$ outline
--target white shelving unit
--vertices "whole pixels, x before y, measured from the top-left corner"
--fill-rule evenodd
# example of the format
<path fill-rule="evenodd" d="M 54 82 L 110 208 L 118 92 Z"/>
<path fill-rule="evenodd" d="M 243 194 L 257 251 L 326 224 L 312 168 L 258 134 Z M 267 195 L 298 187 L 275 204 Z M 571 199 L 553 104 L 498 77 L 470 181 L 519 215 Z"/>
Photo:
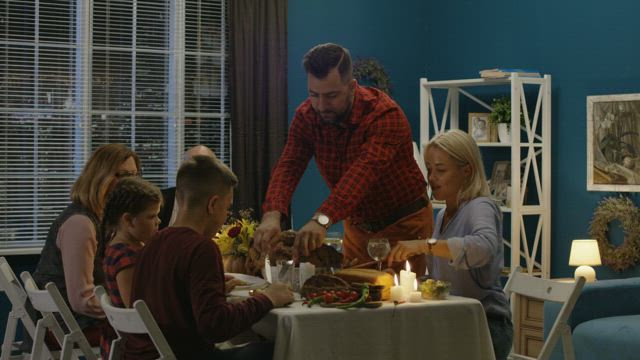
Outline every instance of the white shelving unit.
<path fill-rule="evenodd" d="M 510 238 L 502 240 L 510 248 L 511 258 L 511 267 L 520 266 L 531 274 L 550 279 L 551 200 L 551 76 L 546 74 L 543 78 L 521 77 L 514 73 L 508 78 L 496 80 L 491 79 L 472 79 L 441 81 L 430 81 L 425 78 L 420 78 L 420 151 L 424 152 L 424 146 L 432 137 L 449 129 L 460 128 L 460 100 L 462 95 L 490 111 L 492 106 L 471 93 L 481 87 L 494 86 L 498 92 L 504 91 L 505 95 L 510 94 L 511 100 L 511 144 L 493 143 L 478 143 L 481 148 L 493 148 L 510 150 L 511 168 L 511 207 L 501 207 L 506 216 L 511 216 Z M 446 100 L 441 112 L 437 111 L 434 95 L 437 92 L 446 92 Z M 527 97 L 531 99 L 537 90 L 534 103 L 528 104 Z M 524 122 L 520 122 L 522 108 Z M 465 121 L 467 114 L 462 114 Z"/>

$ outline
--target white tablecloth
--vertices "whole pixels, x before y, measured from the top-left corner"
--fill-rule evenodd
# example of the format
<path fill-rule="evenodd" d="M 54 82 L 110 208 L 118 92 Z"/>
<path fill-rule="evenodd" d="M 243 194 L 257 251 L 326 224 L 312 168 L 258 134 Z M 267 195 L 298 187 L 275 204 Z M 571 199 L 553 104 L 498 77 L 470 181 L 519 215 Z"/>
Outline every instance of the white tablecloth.
<path fill-rule="evenodd" d="M 373 360 L 406 359 L 410 360 L 429 359 L 495 359 L 486 319 L 481 303 L 474 299 L 451 296 L 447 300 L 437 301 L 424 301 L 420 303 L 407 303 L 396 306 L 388 302 L 378 309 L 358 309 L 342 310 L 315 306 L 309 308 L 298 301 L 288 307 L 275 309 L 252 327 L 255 332 L 275 342 L 274 360 L 293 360 L 360 359 Z"/>

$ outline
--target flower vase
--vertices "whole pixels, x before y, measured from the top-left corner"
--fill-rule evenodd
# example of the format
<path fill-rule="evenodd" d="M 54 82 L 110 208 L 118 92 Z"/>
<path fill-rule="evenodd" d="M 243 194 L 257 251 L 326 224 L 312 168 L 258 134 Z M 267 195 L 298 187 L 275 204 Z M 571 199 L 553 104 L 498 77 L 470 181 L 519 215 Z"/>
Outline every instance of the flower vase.
<path fill-rule="evenodd" d="M 498 134 L 500 142 L 501 143 L 505 144 L 509 144 L 511 141 L 510 127 L 508 123 L 499 123 L 498 126 Z"/>
<path fill-rule="evenodd" d="M 223 255 L 223 261 L 224 271 L 227 273 L 238 273 L 245 274 L 247 273 L 246 260 L 246 256 L 238 255 Z"/>

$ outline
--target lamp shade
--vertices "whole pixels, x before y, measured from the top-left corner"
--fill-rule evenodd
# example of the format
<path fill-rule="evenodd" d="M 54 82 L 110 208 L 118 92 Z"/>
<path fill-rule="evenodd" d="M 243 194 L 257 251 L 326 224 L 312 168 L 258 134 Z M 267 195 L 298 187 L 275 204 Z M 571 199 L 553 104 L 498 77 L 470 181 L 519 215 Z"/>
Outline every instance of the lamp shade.
<path fill-rule="evenodd" d="M 601 265 L 601 260 L 597 240 L 589 239 L 581 239 L 579 240 L 573 240 L 570 253 L 569 265 L 572 266 L 591 265 L 589 266 Z"/>

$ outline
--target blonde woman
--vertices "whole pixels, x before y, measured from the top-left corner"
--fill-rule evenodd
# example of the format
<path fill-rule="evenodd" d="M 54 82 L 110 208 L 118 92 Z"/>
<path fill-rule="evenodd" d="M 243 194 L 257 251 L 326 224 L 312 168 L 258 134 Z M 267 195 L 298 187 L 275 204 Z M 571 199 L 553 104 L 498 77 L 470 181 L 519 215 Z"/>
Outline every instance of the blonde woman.
<path fill-rule="evenodd" d="M 105 321 L 104 314 L 94 293 L 95 285 L 104 283 L 101 259 L 97 255 L 97 238 L 107 195 L 115 185 L 119 178 L 139 175 L 140 163 L 138 156 L 124 145 L 118 144 L 108 144 L 100 147 L 94 152 L 71 189 L 71 203 L 54 221 L 51 226 L 37 266 L 33 276 L 38 286 L 42 288 L 49 282 L 54 282 L 69 304 L 80 326 L 93 347 L 98 345 L 102 326 Z"/>
<path fill-rule="evenodd" d="M 511 347 L 513 334 L 510 309 L 500 281 L 500 275 L 503 264 L 502 225 L 502 214 L 495 202 L 489 198 L 489 190 L 479 149 L 471 135 L 459 130 L 452 130 L 434 138 L 425 149 L 425 162 L 428 173 L 429 185 L 435 198 L 446 202 L 446 207 L 436 215 L 432 239 L 401 241 L 391 250 L 388 258 L 389 264 L 394 261 L 399 261 L 418 254 L 430 254 L 428 260 L 433 278 L 451 282 L 451 294 L 479 299 L 482 303 L 486 313 L 497 359 L 506 359 Z"/>

